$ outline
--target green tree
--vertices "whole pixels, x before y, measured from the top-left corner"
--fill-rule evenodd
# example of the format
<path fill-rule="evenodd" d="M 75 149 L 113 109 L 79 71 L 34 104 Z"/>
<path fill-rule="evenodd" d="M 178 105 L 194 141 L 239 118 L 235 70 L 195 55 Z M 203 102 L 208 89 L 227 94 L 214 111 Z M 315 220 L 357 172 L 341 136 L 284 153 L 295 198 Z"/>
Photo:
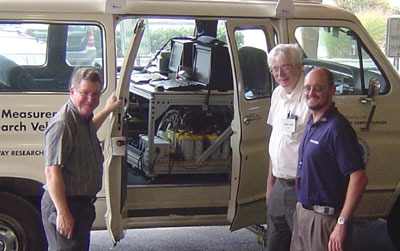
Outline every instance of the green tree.
<path fill-rule="evenodd" d="M 387 15 L 381 11 L 367 11 L 369 12 L 365 12 L 357 14 L 357 16 L 370 35 L 371 35 L 374 40 L 378 45 L 378 46 L 383 47 L 385 43 L 386 38 L 387 20 Z"/>
<path fill-rule="evenodd" d="M 182 28 L 184 27 L 176 29 L 176 28 L 161 29 L 153 30 L 150 33 L 150 43 L 151 53 L 155 53 L 158 50 L 166 43 L 172 38 L 177 37 L 193 37 L 193 28 Z"/>
<path fill-rule="evenodd" d="M 357 58 L 355 46 L 355 41 L 348 35 L 349 29 L 343 28 L 336 34 L 338 35 L 333 35 L 334 33 L 332 29 L 327 32 L 320 33 L 321 39 L 325 44 L 327 52 L 327 58 Z"/>
<path fill-rule="evenodd" d="M 370 10 L 374 10 L 379 9 L 386 12 L 390 10 L 390 5 L 388 1 L 389 0 L 334 0 L 335 4 L 340 7 L 350 11 L 350 12 L 354 13 L 358 13 Z"/>
<path fill-rule="evenodd" d="M 385 43 L 386 35 L 386 25 L 387 19 L 391 13 L 396 13 L 395 9 L 391 9 L 390 5 L 388 0 L 333 0 L 337 6 L 344 8 L 355 14 L 371 36 L 378 45 L 382 47 Z"/>

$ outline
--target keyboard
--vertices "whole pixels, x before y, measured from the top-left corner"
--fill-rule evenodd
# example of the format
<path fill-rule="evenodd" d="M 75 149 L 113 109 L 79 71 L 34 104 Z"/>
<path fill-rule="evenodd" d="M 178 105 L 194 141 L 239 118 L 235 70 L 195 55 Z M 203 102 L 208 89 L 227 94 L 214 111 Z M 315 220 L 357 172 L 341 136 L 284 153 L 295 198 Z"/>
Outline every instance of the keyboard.
<path fill-rule="evenodd" d="M 154 80 L 150 81 L 150 85 L 155 87 L 158 90 L 166 90 L 175 91 L 198 90 L 204 87 L 202 86 L 201 86 L 193 84 L 189 81 L 181 79 L 170 79 L 166 80 Z"/>
<path fill-rule="evenodd" d="M 141 84 L 148 83 L 153 80 L 166 80 L 169 78 L 159 73 L 139 73 L 137 74 L 132 74 L 131 79 L 135 84 Z"/>
<path fill-rule="evenodd" d="M 164 88 L 165 89 L 182 86 L 187 85 L 188 85 L 188 82 L 180 79 L 168 79 L 166 80 L 161 79 L 157 80 L 151 80 L 149 83 L 150 85 L 155 87 L 158 86 L 163 86 Z"/>

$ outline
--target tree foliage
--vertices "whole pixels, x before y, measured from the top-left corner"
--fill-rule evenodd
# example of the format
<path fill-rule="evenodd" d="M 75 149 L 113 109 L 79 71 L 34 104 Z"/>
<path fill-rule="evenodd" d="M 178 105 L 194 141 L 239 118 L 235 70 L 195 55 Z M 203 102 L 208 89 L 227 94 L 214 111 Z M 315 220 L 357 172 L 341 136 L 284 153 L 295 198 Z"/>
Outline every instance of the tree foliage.
<path fill-rule="evenodd" d="M 334 0 L 335 4 L 340 7 L 350 11 L 350 12 L 354 13 L 358 13 L 370 10 L 375 10 L 379 9 L 386 12 L 390 10 L 390 5 L 388 1 L 389 0 Z"/>
<path fill-rule="evenodd" d="M 387 20 L 387 16 L 383 13 L 380 11 L 368 11 L 370 12 L 365 12 L 357 14 L 357 16 L 360 20 L 360 21 L 374 40 L 378 45 L 378 46 L 383 47 L 385 43 L 386 38 Z"/>
<path fill-rule="evenodd" d="M 386 26 L 387 19 L 392 13 L 396 13 L 396 10 L 391 8 L 388 0 L 333 0 L 337 6 L 341 7 L 355 14 L 371 36 L 374 40 L 380 47 L 384 46 L 386 38 Z"/>
<path fill-rule="evenodd" d="M 152 30 L 150 33 L 150 37 L 149 41 L 150 43 L 151 53 L 155 53 L 158 50 L 166 43 L 172 38 L 179 37 L 193 37 L 194 32 L 192 27 L 182 27 L 177 29 L 172 28 L 162 29 Z"/>
<path fill-rule="evenodd" d="M 350 31 L 346 28 L 342 28 L 337 34 L 338 35 L 333 35 L 333 31 L 331 29 L 329 32 L 325 32 L 321 33 L 321 40 L 325 42 L 325 44 L 327 52 L 327 57 L 330 58 L 357 58 L 357 54 L 355 52 L 356 48 L 355 47 L 355 41 L 350 38 L 352 37 L 346 34 Z"/>

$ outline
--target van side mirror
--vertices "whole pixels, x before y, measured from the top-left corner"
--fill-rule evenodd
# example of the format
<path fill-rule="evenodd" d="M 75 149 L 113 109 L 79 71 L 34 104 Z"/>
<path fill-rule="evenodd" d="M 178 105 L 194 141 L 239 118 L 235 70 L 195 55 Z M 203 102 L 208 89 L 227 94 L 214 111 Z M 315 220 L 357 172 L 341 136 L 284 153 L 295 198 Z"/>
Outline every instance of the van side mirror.
<path fill-rule="evenodd" d="M 365 127 L 362 127 L 361 130 L 366 131 L 368 131 L 372 120 L 373 118 L 376 107 L 376 103 L 374 99 L 375 96 L 379 94 L 379 92 L 381 84 L 380 80 L 377 78 L 372 78 L 369 83 L 368 94 L 367 92 L 367 97 L 361 98 L 361 103 L 365 104 L 369 102 L 371 102 L 371 108 Z"/>
<path fill-rule="evenodd" d="M 372 78 L 369 83 L 368 93 L 367 94 L 367 98 L 373 99 L 375 96 L 379 94 L 379 92 L 381 84 L 380 80 L 377 78 Z"/>

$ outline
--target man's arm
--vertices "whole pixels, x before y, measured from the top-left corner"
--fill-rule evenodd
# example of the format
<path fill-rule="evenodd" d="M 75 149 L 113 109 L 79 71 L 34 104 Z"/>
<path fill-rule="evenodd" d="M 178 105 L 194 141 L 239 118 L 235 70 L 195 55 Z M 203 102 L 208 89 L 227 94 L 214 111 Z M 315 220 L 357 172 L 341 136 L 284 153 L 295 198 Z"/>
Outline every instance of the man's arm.
<path fill-rule="evenodd" d="M 61 171 L 61 167 L 57 165 L 51 166 L 45 166 L 45 173 L 48 191 L 55 206 L 57 211 L 57 230 L 61 235 L 65 235 L 69 240 L 72 236 L 74 227 L 74 220 L 71 214 L 66 200 L 65 189 L 64 183 Z"/>
<path fill-rule="evenodd" d="M 362 197 L 362 195 L 368 182 L 368 179 L 366 174 L 365 169 L 361 169 L 354 172 L 350 174 L 350 179 L 343 208 L 340 214 L 341 218 L 343 216 L 348 223 L 350 221 Z M 330 236 L 328 247 L 330 251 L 335 250 L 344 250 L 343 246 L 345 237 L 347 232 L 347 224 L 336 224 L 335 228 Z"/>
<path fill-rule="evenodd" d="M 266 197 L 266 204 L 268 207 L 270 194 L 271 193 L 273 186 L 275 182 L 276 178 L 273 174 L 272 171 L 272 163 L 273 162 L 269 161 L 269 168 L 267 180 Z"/>
<path fill-rule="evenodd" d="M 105 108 L 94 116 L 93 118 L 93 122 L 98 130 L 101 126 L 109 114 L 119 107 L 122 103 L 122 100 L 118 100 L 115 94 L 115 92 L 113 92 L 109 98 L 107 100 L 105 106 Z"/>

